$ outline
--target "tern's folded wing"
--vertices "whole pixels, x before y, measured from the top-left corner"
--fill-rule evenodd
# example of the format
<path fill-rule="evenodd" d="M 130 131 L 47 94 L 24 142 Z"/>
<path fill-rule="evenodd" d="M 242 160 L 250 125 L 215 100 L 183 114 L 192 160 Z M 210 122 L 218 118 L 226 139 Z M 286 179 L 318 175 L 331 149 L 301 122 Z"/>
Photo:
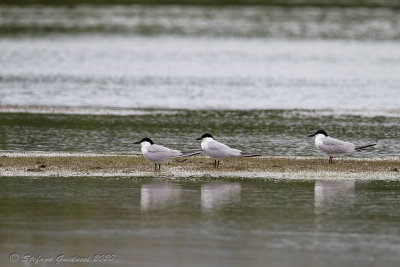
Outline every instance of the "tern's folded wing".
<path fill-rule="evenodd" d="M 179 152 L 181 151 L 175 150 L 169 149 L 169 148 L 154 144 L 155 145 L 151 145 L 148 149 L 148 152 L 152 154 L 163 154 L 170 157 L 177 156 L 183 153 Z"/>
<path fill-rule="evenodd" d="M 217 141 L 213 140 L 214 141 L 210 142 L 207 144 L 208 148 L 208 149 L 215 150 L 230 150 L 230 146 L 229 148 L 228 146 Z"/>
<path fill-rule="evenodd" d="M 236 157 L 241 156 L 241 152 L 240 150 L 231 148 L 226 145 L 213 140 L 213 141 L 208 143 L 206 149 L 204 150 L 206 153 L 212 157 L 217 158 L 223 158 Z"/>
<path fill-rule="evenodd" d="M 340 140 L 329 137 L 322 139 L 322 144 L 323 148 L 321 147 L 322 150 L 328 153 L 347 153 L 354 152 L 355 146 L 354 144 L 348 142 L 340 141 Z"/>

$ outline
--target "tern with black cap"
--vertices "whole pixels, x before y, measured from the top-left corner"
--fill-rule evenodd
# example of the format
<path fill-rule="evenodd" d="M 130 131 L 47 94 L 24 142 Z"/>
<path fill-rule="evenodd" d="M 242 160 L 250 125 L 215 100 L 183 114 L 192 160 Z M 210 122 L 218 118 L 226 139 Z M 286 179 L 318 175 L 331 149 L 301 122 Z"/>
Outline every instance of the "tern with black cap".
<path fill-rule="evenodd" d="M 222 159 L 237 157 L 249 157 L 262 156 L 259 154 L 249 153 L 243 152 L 240 150 L 231 148 L 228 146 L 215 140 L 213 136 L 208 133 L 204 133 L 201 137 L 196 139 L 197 140 L 201 140 L 201 147 L 204 152 L 210 157 L 215 159 L 214 163 L 214 167 L 218 169 L 220 161 Z"/>
<path fill-rule="evenodd" d="M 323 130 L 319 130 L 313 134 L 307 136 L 310 137 L 315 137 L 315 144 L 318 149 L 325 153 L 329 155 L 329 163 L 333 163 L 333 157 L 337 155 L 356 152 L 369 151 L 374 150 L 377 143 L 360 146 L 356 146 L 355 144 L 349 142 L 345 142 L 331 137 Z"/>
<path fill-rule="evenodd" d="M 195 150 L 183 152 L 178 150 L 174 150 L 160 145 L 155 144 L 150 138 L 144 138 L 138 142 L 134 142 L 134 144 L 141 144 L 141 151 L 144 157 L 150 161 L 155 162 L 155 171 L 160 170 L 162 163 L 166 163 L 174 158 L 178 158 L 183 157 L 199 154 L 203 151 L 199 150 Z"/>

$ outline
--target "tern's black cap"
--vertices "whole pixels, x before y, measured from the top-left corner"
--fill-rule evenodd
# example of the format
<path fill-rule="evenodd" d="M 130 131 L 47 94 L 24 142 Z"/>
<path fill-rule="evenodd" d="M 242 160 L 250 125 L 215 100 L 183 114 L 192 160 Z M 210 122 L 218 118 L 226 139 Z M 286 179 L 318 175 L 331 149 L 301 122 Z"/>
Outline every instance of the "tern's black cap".
<path fill-rule="evenodd" d="M 308 135 L 308 137 L 312 137 L 318 134 L 322 134 L 326 136 L 328 136 L 328 134 L 323 130 L 318 130 L 318 131 L 311 135 Z"/>
<path fill-rule="evenodd" d="M 150 144 L 154 144 L 154 143 L 151 139 L 146 137 L 147 138 L 144 138 L 141 140 L 133 143 L 135 144 L 139 144 L 143 142 L 147 142 L 146 141 L 150 143 Z"/>
<path fill-rule="evenodd" d="M 195 139 L 197 140 L 200 140 L 207 137 L 214 139 L 212 135 L 208 133 L 203 134 L 200 138 Z"/>

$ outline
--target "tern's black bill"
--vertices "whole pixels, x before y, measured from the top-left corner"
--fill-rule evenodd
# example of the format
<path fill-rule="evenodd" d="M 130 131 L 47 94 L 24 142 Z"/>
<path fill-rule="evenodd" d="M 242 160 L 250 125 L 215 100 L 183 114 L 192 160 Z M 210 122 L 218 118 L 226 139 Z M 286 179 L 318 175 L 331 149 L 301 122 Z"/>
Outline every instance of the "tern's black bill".
<path fill-rule="evenodd" d="M 140 144 L 142 142 L 138 141 L 136 142 L 133 143 L 135 144 Z"/>
<path fill-rule="evenodd" d="M 197 138 L 195 139 L 197 140 L 201 140 L 203 138 L 201 137 Z"/>
<path fill-rule="evenodd" d="M 314 134 L 310 134 L 312 135 L 308 135 L 308 137 L 312 137 L 316 135 Z"/>

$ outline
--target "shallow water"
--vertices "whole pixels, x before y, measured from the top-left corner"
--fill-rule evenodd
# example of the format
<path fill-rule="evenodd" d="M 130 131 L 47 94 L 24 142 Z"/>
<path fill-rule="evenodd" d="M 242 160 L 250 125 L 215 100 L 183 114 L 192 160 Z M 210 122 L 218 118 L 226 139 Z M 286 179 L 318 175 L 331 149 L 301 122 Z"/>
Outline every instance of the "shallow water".
<path fill-rule="evenodd" d="M 323 156 L 314 146 L 313 139 L 306 136 L 322 128 L 334 137 L 353 142 L 359 145 L 378 141 L 378 147 L 375 151 L 364 153 L 354 154 L 355 157 L 378 157 L 397 156 L 400 149 L 398 134 L 400 130 L 400 117 L 369 116 L 351 115 L 333 115 L 333 111 L 282 111 L 276 110 L 228 111 L 195 111 L 179 110 L 163 112 L 159 110 L 154 111 L 146 110 L 142 114 L 126 116 L 91 115 L 45 114 L 0 113 L 0 151 L 14 152 L 29 151 L 58 151 L 104 153 L 112 152 L 117 153 L 140 153 L 140 146 L 132 143 L 146 137 L 150 137 L 156 143 L 177 149 L 187 150 L 200 148 L 200 141 L 194 140 L 206 132 L 211 133 L 216 139 L 231 146 L 245 151 L 256 152 L 272 156 Z"/>
<path fill-rule="evenodd" d="M 0 42 L 0 64 L 5 67 L 0 69 L 0 92 L 1 104 L 68 106 L 124 107 L 143 108 L 232 109 L 313 109 L 400 110 L 400 78 L 395 74 L 400 73 L 400 50 L 398 41 L 378 42 L 370 41 L 300 40 L 296 41 L 261 39 L 228 39 L 177 37 L 68 36 L 64 37 L 43 37 L 3 38 Z"/>
<path fill-rule="evenodd" d="M 379 112 L 391 110 L 400 111 L 400 78 L 400 58 L 399 33 L 400 13 L 397 9 L 379 8 L 211 7 L 149 6 L 113 6 L 101 7 L 81 6 L 72 8 L 54 7 L 18 7 L 0 6 L 1 15 L 0 24 L 0 104 L 148 108 L 221 109 L 333 109 L 337 111 L 353 109 Z"/>
<path fill-rule="evenodd" d="M 300 7 L 294 5 L 278 6 L 242 6 L 170 5 L 111 5 L 101 6 L 83 5 L 71 7 L 53 6 L 0 6 L 0 12 L 2 16 L 0 22 L 0 34 L 12 36 L 31 35 L 70 34 L 87 34 L 92 33 L 109 35 L 150 36 L 162 35 L 204 37 L 216 37 L 290 39 L 346 39 L 369 40 L 400 40 L 400 30 L 398 26 L 400 19 L 400 12 L 395 8 L 349 7 L 345 8 L 308 6 Z"/>
<path fill-rule="evenodd" d="M 268 155 L 295 156 L 312 156 L 317 152 L 307 135 L 323 128 L 334 137 L 361 144 L 379 141 L 379 149 L 371 153 L 356 156 L 397 156 L 399 150 L 400 86 L 399 12 L 395 9 L 385 8 L 249 7 L 135 6 L 78 6 L 73 8 L 34 6 L 17 7 L 0 6 L 0 111 L 13 113 L 0 113 L 0 151 L 20 151 L 121 152 L 128 153 L 140 151 L 132 142 L 147 136 L 160 144 L 182 149 L 192 149 L 200 146 L 194 139 L 208 131 L 218 139 L 242 150 L 258 152 Z M 19 114 L 18 111 L 32 113 L 41 112 L 45 115 Z"/>
<path fill-rule="evenodd" d="M 199 179 L 170 180 L 166 177 L 154 179 L 144 177 L 139 179 L 116 178 L 41 178 L 1 177 L 0 212 L 2 216 L 0 223 L 0 246 L 2 266 L 15 266 L 7 261 L 10 253 L 15 253 L 21 257 L 27 254 L 54 258 L 61 254 L 68 256 L 87 256 L 102 253 L 115 253 L 114 265 L 127 266 L 241 266 L 246 265 L 263 266 L 267 263 L 272 266 L 379 266 L 399 266 L 398 252 L 400 248 L 400 214 L 397 208 L 400 195 L 400 182 L 361 182 L 355 181 L 333 182 L 297 182 L 261 180 L 222 179 L 218 181 Z"/>

